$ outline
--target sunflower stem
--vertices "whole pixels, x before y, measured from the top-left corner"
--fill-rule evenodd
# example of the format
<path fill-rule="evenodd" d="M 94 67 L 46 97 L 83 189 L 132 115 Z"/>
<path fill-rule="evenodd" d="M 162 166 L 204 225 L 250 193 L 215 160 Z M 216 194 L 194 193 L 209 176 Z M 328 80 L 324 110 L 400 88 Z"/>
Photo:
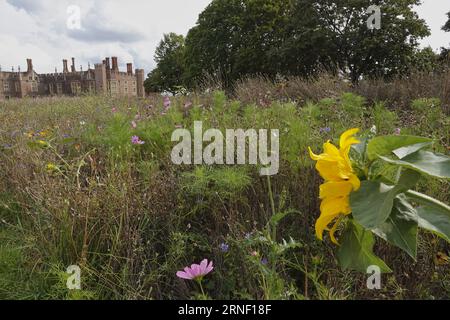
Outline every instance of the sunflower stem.
<path fill-rule="evenodd" d="M 421 193 L 414 191 L 410 190 L 406 192 L 407 196 L 417 201 L 418 203 L 431 205 L 443 209 L 448 212 L 450 212 L 450 206 L 449 206 L 442 202 L 438 200 Z"/>

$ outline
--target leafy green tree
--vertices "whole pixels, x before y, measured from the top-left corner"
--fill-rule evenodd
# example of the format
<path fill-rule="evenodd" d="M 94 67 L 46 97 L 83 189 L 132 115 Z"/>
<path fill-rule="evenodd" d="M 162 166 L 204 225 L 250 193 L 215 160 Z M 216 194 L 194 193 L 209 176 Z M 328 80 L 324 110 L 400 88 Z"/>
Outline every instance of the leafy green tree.
<path fill-rule="evenodd" d="M 410 66 L 420 39 L 430 34 L 425 22 L 413 11 L 413 5 L 420 5 L 420 0 L 342 0 L 338 2 L 331 0 L 312 1 L 308 0 L 213 0 L 211 4 L 201 13 L 196 26 L 189 31 L 186 41 L 186 79 L 191 85 L 205 73 L 219 75 L 226 84 L 247 75 L 262 74 L 272 77 L 276 74 L 306 76 L 313 75 L 321 69 L 338 70 L 348 74 L 355 83 L 361 76 L 372 77 L 385 77 L 404 72 Z M 366 22 L 371 14 L 366 11 L 370 5 L 378 5 L 381 9 L 381 30 L 369 30 Z"/>
<path fill-rule="evenodd" d="M 344 0 L 337 2 L 333 0 L 312 1 L 306 0 L 297 0 L 296 13 L 293 22 L 298 26 L 297 31 L 292 33 L 294 38 L 306 30 L 315 35 L 318 49 L 310 51 L 310 59 L 322 62 L 326 65 L 331 63 L 349 76 L 354 83 L 362 76 L 369 77 L 384 77 L 405 72 L 413 58 L 420 39 L 429 35 L 429 29 L 413 10 L 413 5 L 420 5 L 420 0 Z M 367 22 L 372 14 L 368 9 L 372 5 L 377 5 L 380 9 L 381 14 L 380 29 L 369 29 Z M 309 18 L 305 20 L 306 17 L 301 13 L 307 13 Z M 309 20 L 308 25 L 303 23 Z"/>
<path fill-rule="evenodd" d="M 441 53 L 440 55 L 441 61 L 448 62 L 450 62 L 450 48 L 441 48 Z M 448 14 L 447 12 L 448 20 L 446 23 L 441 29 L 447 32 L 450 32 L 450 11 Z"/>
<path fill-rule="evenodd" d="M 445 25 L 444 25 L 442 29 L 447 32 L 450 32 L 450 12 L 448 12 L 447 15 L 448 16 L 448 20 Z"/>
<path fill-rule="evenodd" d="M 436 54 L 431 47 L 428 47 L 417 51 L 412 59 L 411 64 L 411 68 L 418 71 L 428 72 L 432 72 L 438 70 L 440 66 L 439 61 L 439 54 Z"/>
<path fill-rule="evenodd" d="M 155 53 L 155 60 L 158 66 L 148 74 L 148 77 L 145 82 L 145 87 L 147 92 L 154 92 L 167 91 L 175 93 L 179 87 L 183 84 L 183 76 L 185 69 L 184 59 L 185 41 L 184 36 L 173 33 L 165 34 L 158 46 Z"/>
<path fill-rule="evenodd" d="M 214 0 L 200 15 L 196 26 L 189 31 L 186 41 L 186 54 L 187 68 L 186 79 L 188 83 L 192 84 L 199 80 L 205 73 L 217 75 L 227 84 L 245 75 L 253 75 L 258 74 L 273 75 L 277 73 L 276 55 L 270 54 L 280 42 L 280 31 L 286 24 L 289 18 L 289 11 L 294 1 L 290 0 Z"/>

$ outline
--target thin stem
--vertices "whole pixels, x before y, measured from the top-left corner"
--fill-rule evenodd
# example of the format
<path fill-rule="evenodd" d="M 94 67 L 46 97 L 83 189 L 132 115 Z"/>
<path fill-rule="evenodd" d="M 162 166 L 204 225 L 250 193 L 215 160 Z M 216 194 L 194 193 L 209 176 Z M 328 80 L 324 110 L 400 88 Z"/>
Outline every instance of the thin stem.
<path fill-rule="evenodd" d="M 410 190 L 406 192 L 407 196 L 415 200 L 420 203 L 425 204 L 430 204 L 437 207 L 441 208 L 449 212 L 450 212 L 450 207 L 444 203 L 438 200 L 421 193 L 414 191 Z"/>
<path fill-rule="evenodd" d="M 200 287 L 201 291 L 202 294 L 205 299 L 206 296 L 203 289 L 202 285 L 202 281 L 201 280 L 197 280 L 198 283 Z"/>
<path fill-rule="evenodd" d="M 267 175 L 268 189 L 269 196 L 272 213 L 272 215 L 273 217 L 276 213 L 275 209 L 275 205 L 272 191 L 271 180 L 269 175 Z M 276 228 L 275 226 L 271 226 L 272 230 L 272 240 L 276 241 Z"/>

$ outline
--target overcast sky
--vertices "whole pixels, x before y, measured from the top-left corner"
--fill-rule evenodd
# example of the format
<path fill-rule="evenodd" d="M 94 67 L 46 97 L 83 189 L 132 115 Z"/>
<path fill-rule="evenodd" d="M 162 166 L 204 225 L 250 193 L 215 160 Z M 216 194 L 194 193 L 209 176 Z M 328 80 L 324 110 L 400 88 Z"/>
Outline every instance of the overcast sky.
<path fill-rule="evenodd" d="M 3 70 L 11 70 L 11 66 L 26 68 L 25 58 L 32 58 L 35 69 L 38 73 L 53 72 L 55 67 L 62 71 L 62 58 L 70 59 L 73 55 L 76 59 L 76 69 L 82 64 L 85 70 L 89 61 L 92 65 L 101 61 L 105 56 L 118 55 L 120 67 L 124 69 L 126 62 L 133 62 L 135 67 L 144 68 L 147 74 L 154 66 L 153 56 L 155 48 L 164 33 L 173 32 L 184 34 L 195 24 L 199 13 L 206 7 L 211 0 L 0 0 L 0 64 Z M 446 22 L 445 13 L 450 11 L 450 0 L 424 0 L 422 6 L 417 9 L 420 16 L 426 20 L 432 32 L 432 36 L 423 41 L 423 46 L 430 46 L 435 50 L 450 43 L 450 34 L 439 30 Z M 81 29 L 77 28 L 76 11 L 67 11 L 72 4 L 80 8 L 80 18 Z"/>

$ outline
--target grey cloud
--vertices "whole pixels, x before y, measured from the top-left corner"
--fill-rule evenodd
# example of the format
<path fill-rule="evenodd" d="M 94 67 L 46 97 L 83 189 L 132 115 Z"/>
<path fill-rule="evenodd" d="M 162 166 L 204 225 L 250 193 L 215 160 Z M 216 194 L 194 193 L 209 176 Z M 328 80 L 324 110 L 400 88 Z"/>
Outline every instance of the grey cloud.
<path fill-rule="evenodd" d="M 118 30 L 109 29 L 104 27 L 96 26 L 87 26 L 83 25 L 83 29 L 79 30 L 68 30 L 67 34 L 69 37 L 79 41 L 86 42 L 116 42 L 129 43 L 141 41 L 145 38 L 142 34 L 136 31 Z"/>
<path fill-rule="evenodd" d="M 40 5 L 39 1 L 33 0 L 6 0 L 7 3 L 18 9 L 22 9 L 29 13 L 35 13 L 41 10 L 42 8 L 41 3 Z"/>
<path fill-rule="evenodd" d="M 81 18 L 81 30 L 72 29 L 72 30 L 68 29 L 67 34 L 69 37 L 79 41 L 88 42 L 108 42 L 131 43 L 141 41 L 146 37 L 138 31 L 131 28 L 118 22 L 113 20 L 109 17 L 104 16 L 102 8 L 103 4 L 99 0 L 90 11 L 85 14 L 82 14 Z"/>

